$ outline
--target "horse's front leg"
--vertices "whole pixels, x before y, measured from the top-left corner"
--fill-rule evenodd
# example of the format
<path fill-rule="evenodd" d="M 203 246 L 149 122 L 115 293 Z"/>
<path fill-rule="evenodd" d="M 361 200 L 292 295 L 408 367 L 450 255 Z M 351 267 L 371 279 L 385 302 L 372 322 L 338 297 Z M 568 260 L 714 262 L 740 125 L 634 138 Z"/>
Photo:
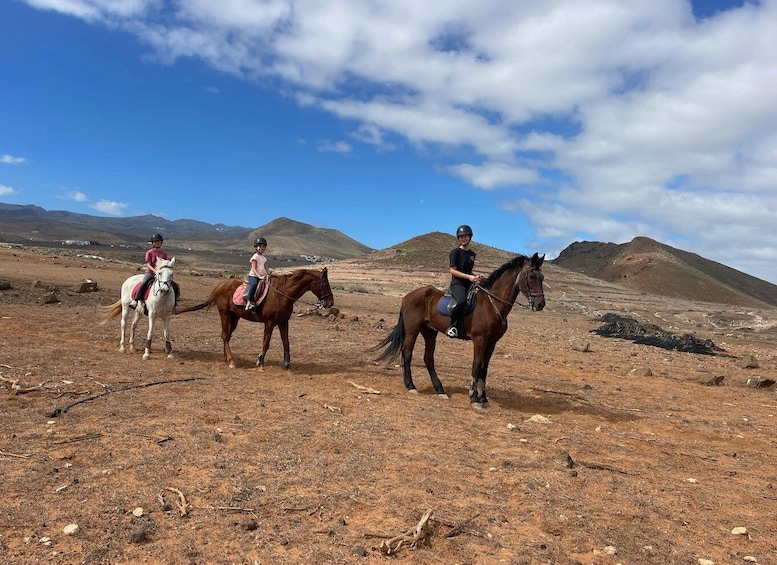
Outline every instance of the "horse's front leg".
<path fill-rule="evenodd" d="M 260 371 L 264 371 L 264 362 L 266 353 L 269 348 L 272 334 L 275 327 L 275 322 L 270 320 L 265 321 L 265 326 L 263 335 L 263 339 L 262 352 L 258 357 L 256 361 L 256 365 Z"/>
<path fill-rule="evenodd" d="M 488 399 L 486 393 L 486 379 L 489 362 L 495 348 L 496 342 L 489 344 L 484 344 L 479 341 L 474 344 L 474 350 L 472 370 L 472 380 L 469 392 L 470 402 L 473 408 L 480 409 L 488 407 Z"/>
<path fill-rule="evenodd" d="M 168 359 L 172 359 L 174 357 L 172 351 L 172 346 L 170 338 L 170 324 L 172 316 L 173 315 L 169 314 L 164 318 L 163 325 L 163 334 L 165 342 L 165 351 Z"/>
<path fill-rule="evenodd" d="M 289 332 L 289 325 L 288 320 L 280 323 L 278 325 L 283 347 L 283 359 L 282 366 L 284 369 L 288 369 L 290 365 L 290 355 Z"/>
<path fill-rule="evenodd" d="M 434 355 L 436 345 L 437 331 L 432 328 L 426 328 L 421 331 L 425 342 L 424 362 L 434 388 L 438 395 L 443 398 L 448 399 L 449 397 L 445 391 L 443 386 L 436 372 L 435 366 Z"/>
<path fill-rule="evenodd" d="M 148 331 L 145 344 L 145 348 L 144 353 L 142 357 L 143 360 L 149 360 L 150 358 L 152 338 L 153 332 L 156 316 L 156 312 L 151 312 L 148 317 Z"/>

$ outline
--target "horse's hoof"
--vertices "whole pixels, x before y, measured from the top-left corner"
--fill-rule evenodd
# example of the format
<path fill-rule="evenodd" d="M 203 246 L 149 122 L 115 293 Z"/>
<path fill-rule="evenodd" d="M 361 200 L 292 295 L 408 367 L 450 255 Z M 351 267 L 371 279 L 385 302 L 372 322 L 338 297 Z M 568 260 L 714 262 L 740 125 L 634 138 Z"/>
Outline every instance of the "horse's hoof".
<path fill-rule="evenodd" d="M 451 398 L 445 393 L 441 393 L 437 395 L 439 396 L 437 397 L 442 398 L 448 400 Z"/>
<path fill-rule="evenodd" d="M 145 361 L 150 359 L 150 355 L 148 354 L 143 354 L 142 359 L 143 360 Z"/>
<path fill-rule="evenodd" d="M 234 362 L 230 362 L 228 365 L 229 368 L 231 369 L 235 369 L 236 367 L 235 363 Z"/>
<path fill-rule="evenodd" d="M 120 347 L 119 350 L 120 353 L 125 353 L 125 351 L 126 351 L 124 347 Z"/>
<path fill-rule="evenodd" d="M 418 393 L 417 389 L 413 388 L 414 389 L 410 389 L 407 391 L 411 394 L 418 394 Z"/>

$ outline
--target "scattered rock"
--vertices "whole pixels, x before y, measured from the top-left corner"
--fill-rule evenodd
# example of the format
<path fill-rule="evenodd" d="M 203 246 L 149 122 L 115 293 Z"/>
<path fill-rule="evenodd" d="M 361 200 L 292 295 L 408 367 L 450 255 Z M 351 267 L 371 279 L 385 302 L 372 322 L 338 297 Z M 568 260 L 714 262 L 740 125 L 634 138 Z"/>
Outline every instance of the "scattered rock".
<path fill-rule="evenodd" d="M 634 368 L 629 371 L 629 375 L 633 376 L 642 377 L 649 377 L 653 376 L 652 370 L 648 367 L 641 368 Z"/>
<path fill-rule="evenodd" d="M 723 386 L 725 377 L 721 375 L 717 375 L 719 376 L 714 376 L 708 379 L 700 381 L 702 384 L 708 386 Z"/>
<path fill-rule="evenodd" d="M 588 352 L 590 349 L 590 342 L 583 340 L 579 340 L 581 341 L 574 342 L 571 346 L 573 350 L 583 352 Z"/>
<path fill-rule="evenodd" d="M 255 520 L 251 518 L 247 518 L 240 522 L 240 528 L 246 531 L 253 531 L 257 529 L 258 525 Z"/>
<path fill-rule="evenodd" d="M 78 525 L 73 523 L 68 525 L 63 528 L 63 532 L 67 535 L 72 535 L 76 533 L 78 531 L 79 527 Z"/>
<path fill-rule="evenodd" d="M 140 527 L 132 532 L 131 531 L 129 539 L 130 543 L 140 544 L 148 540 L 148 532 L 144 527 Z"/>
<path fill-rule="evenodd" d="M 751 368 L 758 368 L 759 364 L 756 358 L 752 355 L 749 354 L 742 357 L 737 364 L 738 367 L 746 369 Z"/>
<path fill-rule="evenodd" d="M 82 282 L 74 287 L 74 292 L 78 293 L 82 293 L 97 292 L 98 288 L 97 282 L 87 279 L 86 281 Z"/>
<path fill-rule="evenodd" d="M 59 298 L 57 297 L 55 293 L 51 292 L 50 293 L 46 295 L 43 299 L 43 304 L 54 304 L 59 303 L 61 302 Z"/>
<path fill-rule="evenodd" d="M 736 527 L 731 530 L 731 534 L 734 535 L 748 535 L 748 532 L 746 527 Z"/>
<path fill-rule="evenodd" d="M 529 422 L 545 424 L 551 423 L 551 422 L 548 418 L 541 415 L 533 415 L 533 416 L 526 420 L 526 422 Z"/>
<path fill-rule="evenodd" d="M 368 553 L 366 548 L 362 546 L 358 545 L 352 547 L 352 553 L 353 553 L 362 557 L 366 557 Z"/>
<path fill-rule="evenodd" d="M 753 388 L 766 388 L 770 387 L 775 384 L 775 380 L 758 376 L 748 378 L 747 385 Z"/>
<path fill-rule="evenodd" d="M 136 507 L 132 512 L 132 514 L 136 517 L 140 517 L 143 515 L 144 511 L 142 507 Z"/>
<path fill-rule="evenodd" d="M 0 290 L 8 290 L 12 288 L 12 286 L 10 282 L 5 280 L 0 280 Z"/>

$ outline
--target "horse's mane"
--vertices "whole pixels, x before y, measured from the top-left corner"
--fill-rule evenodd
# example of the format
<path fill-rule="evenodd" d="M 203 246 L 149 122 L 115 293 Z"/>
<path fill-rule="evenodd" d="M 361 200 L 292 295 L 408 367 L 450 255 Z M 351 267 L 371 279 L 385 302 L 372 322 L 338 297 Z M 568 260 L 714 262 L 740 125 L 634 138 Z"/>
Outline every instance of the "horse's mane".
<path fill-rule="evenodd" d="M 492 272 L 482 284 L 480 285 L 486 288 L 490 288 L 505 272 L 521 268 L 523 265 L 529 258 L 523 255 L 519 255 L 514 258 Z"/>

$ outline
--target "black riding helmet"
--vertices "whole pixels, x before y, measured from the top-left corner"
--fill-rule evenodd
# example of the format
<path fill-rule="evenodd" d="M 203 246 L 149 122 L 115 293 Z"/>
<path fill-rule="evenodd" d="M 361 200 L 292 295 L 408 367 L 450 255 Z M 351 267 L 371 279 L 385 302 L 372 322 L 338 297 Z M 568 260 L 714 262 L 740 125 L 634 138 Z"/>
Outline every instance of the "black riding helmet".
<path fill-rule="evenodd" d="M 471 237 L 473 236 L 473 232 L 471 227 L 468 225 L 462 225 L 457 228 L 456 232 L 456 236 L 458 237 L 462 235 L 468 235 Z"/>
<path fill-rule="evenodd" d="M 259 245 L 267 245 L 267 242 L 265 238 L 261 237 L 260 237 L 256 239 L 254 243 L 254 247 L 258 246 Z"/>
<path fill-rule="evenodd" d="M 163 242 L 164 240 L 163 236 L 158 233 L 154 233 L 149 240 L 149 243 L 154 243 L 152 242 L 158 241 Z"/>

